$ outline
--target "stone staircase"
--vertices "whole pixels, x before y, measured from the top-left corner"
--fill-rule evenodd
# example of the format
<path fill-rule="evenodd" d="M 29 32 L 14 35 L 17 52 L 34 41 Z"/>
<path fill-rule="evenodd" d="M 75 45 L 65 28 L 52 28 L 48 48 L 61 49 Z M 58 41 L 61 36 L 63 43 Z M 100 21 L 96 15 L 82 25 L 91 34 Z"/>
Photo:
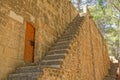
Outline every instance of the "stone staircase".
<path fill-rule="evenodd" d="M 70 45 L 73 39 L 77 33 L 79 29 L 80 25 L 82 25 L 82 20 L 83 22 L 84 17 L 80 17 L 79 15 L 70 23 L 65 31 L 52 47 L 50 49 L 46 54 L 44 58 L 37 64 L 35 65 L 31 65 L 17 68 L 15 72 L 11 74 L 9 74 L 8 79 L 9 80 L 37 80 L 40 74 L 41 76 L 44 72 L 43 71 L 43 67 L 59 68 L 57 69 L 61 68 L 61 66 L 63 62 L 63 61 L 67 55 L 68 53 L 67 54 L 69 47 L 70 49 Z"/>
<path fill-rule="evenodd" d="M 111 67 L 108 72 L 108 75 L 106 76 L 105 77 L 103 80 L 117 80 L 117 76 L 115 75 L 117 75 L 117 71 L 118 63 L 111 63 Z"/>

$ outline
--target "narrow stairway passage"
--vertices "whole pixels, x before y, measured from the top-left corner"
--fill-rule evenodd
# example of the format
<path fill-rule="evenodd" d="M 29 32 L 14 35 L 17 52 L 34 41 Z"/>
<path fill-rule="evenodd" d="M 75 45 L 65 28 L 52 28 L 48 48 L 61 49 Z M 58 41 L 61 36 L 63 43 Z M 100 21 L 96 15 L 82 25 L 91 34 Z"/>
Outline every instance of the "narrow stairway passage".
<path fill-rule="evenodd" d="M 10 73 L 8 77 L 8 80 L 38 80 L 38 79 L 41 75 L 45 75 L 44 74 L 43 68 L 46 67 L 57 69 L 60 69 L 62 64 L 63 64 L 63 62 L 68 53 L 68 48 L 69 50 L 70 44 L 71 44 L 73 39 L 74 39 L 76 34 L 77 34 L 79 29 L 83 23 L 84 19 L 84 17 L 80 17 L 79 14 L 67 27 L 67 29 L 65 31 L 61 36 L 56 42 L 53 46 L 52 45 L 50 49 L 47 53 L 46 51 L 46 54 L 41 61 L 38 62 L 38 64 L 32 65 L 27 65 L 22 67 L 18 67 L 14 73 Z"/>

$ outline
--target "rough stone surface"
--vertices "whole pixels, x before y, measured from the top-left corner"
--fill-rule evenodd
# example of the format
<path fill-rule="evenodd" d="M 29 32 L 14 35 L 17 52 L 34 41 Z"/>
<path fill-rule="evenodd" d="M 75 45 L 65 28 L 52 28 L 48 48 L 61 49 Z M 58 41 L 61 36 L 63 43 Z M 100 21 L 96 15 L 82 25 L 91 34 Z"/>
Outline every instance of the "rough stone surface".
<path fill-rule="evenodd" d="M 92 19 L 89 18 L 89 15 L 85 16 L 87 17 L 82 17 L 78 16 L 70 23 L 67 29 L 62 35 L 50 49 L 47 53 L 45 57 L 39 62 L 39 66 L 38 64 L 35 66 L 29 66 L 21 67 L 17 68 L 16 72 L 12 74 L 9 75 L 8 80 L 14 80 L 12 79 L 21 80 L 25 80 L 29 79 L 33 80 L 37 80 L 38 77 L 37 76 L 39 75 L 39 80 L 103 80 L 104 76 L 106 76 L 108 72 L 107 71 L 109 68 L 109 59 L 108 55 L 105 41 L 100 33 L 98 29 L 92 20 Z M 93 32 L 97 35 L 92 34 L 92 30 L 96 30 Z M 98 39 L 94 38 L 92 37 L 95 37 L 100 38 Z M 89 25 L 87 25 L 91 23 L 93 24 Z M 61 58 L 61 55 L 64 55 L 64 57 L 62 56 Z M 67 39 L 67 38 L 71 38 L 72 39 Z M 96 46 L 99 45 L 100 45 L 100 47 Z M 36 74 L 37 75 L 32 75 L 32 74 Z M 97 41 L 98 41 L 99 40 L 99 42 L 94 42 Z M 35 79 L 31 78 L 34 77 Z M 63 47 L 65 46 L 67 46 L 67 47 Z M 99 55 L 97 54 L 98 52 L 99 54 Z M 39 74 L 40 72 L 42 74 Z M 60 45 L 61 47 L 59 47 Z M 62 46 L 63 48 L 61 48 Z M 58 48 L 55 48 L 56 47 Z"/>
<path fill-rule="evenodd" d="M 44 68 L 44 75 L 41 75 L 43 76 L 38 79 L 40 80 L 103 80 L 105 75 L 109 74 L 108 73 L 108 69 L 110 68 L 110 62 L 109 58 L 108 53 L 106 42 L 102 36 L 99 30 L 96 26 L 94 22 L 90 17 L 90 13 L 88 11 L 88 13 L 79 29 L 78 34 L 76 34 L 76 36 L 73 40 L 71 44 L 71 46 L 69 50 L 68 49 L 68 53 L 64 60 L 61 68 L 60 69 L 48 68 Z"/>
<path fill-rule="evenodd" d="M 53 68 L 54 71 L 57 69 L 60 69 L 61 67 L 61 65 L 64 61 L 65 57 L 67 57 L 68 50 L 70 46 L 71 42 L 75 36 L 75 35 L 78 31 L 80 26 L 79 26 L 82 22 L 83 21 L 83 17 L 80 18 L 79 14 L 67 27 L 67 28 L 60 38 L 58 39 L 56 43 L 54 43 L 54 46 L 52 46 L 50 50 L 47 53 L 45 57 L 43 57 L 43 58 L 39 63 L 39 64 L 29 66 L 29 65 L 22 67 L 16 68 L 18 69 L 14 72 L 16 73 L 9 74 L 8 80 L 12 80 L 16 79 L 17 80 L 22 80 L 20 79 L 24 80 L 29 79 L 33 80 L 34 79 L 30 78 L 32 77 L 36 78 L 35 80 L 38 78 L 36 77 L 40 74 L 38 73 L 43 73 L 43 71 L 44 67 L 48 67 Z M 71 39 L 68 40 L 64 37 L 68 37 L 66 38 L 70 37 Z M 43 77 L 47 75 L 43 75 L 42 79 L 43 78 L 44 79 L 48 79 Z M 50 74 L 53 75 L 53 73 L 54 73 L 55 75 L 56 73 L 53 72 Z M 45 74 L 49 72 L 44 72 L 44 74 Z M 59 47 L 60 48 L 54 48 L 55 47 Z M 62 40 L 62 39 L 66 39 L 67 40 Z M 36 74 L 37 75 L 32 75 L 32 74 Z M 61 48 L 59 46 L 60 46 L 64 48 Z M 64 46 L 68 46 L 67 47 L 63 47 Z M 50 72 L 52 71 L 51 69 Z M 62 54 L 62 58 L 61 56 Z M 57 72 L 57 76 L 58 74 Z M 56 77 L 58 78 L 60 77 Z"/>
<path fill-rule="evenodd" d="M 72 32 L 67 36 L 62 35 L 63 36 L 61 40 L 70 39 L 72 40 L 69 44 L 69 42 L 64 42 L 56 43 L 56 45 L 70 45 L 68 49 L 67 48 L 67 52 L 63 50 L 59 51 L 60 50 L 51 50 L 50 54 L 53 53 L 62 53 L 66 52 L 65 56 L 63 60 L 52 61 L 48 60 L 44 61 L 43 57 L 48 50 L 53 44 L 58 39 L 65 30 L 70 22 L 76 17 L 78 13 L 77 12 L 69 1 L 70 0 L 0 0 L 0 57 L 1 55 L 0 62 L 0 80 L 6 80 L 7 75 L 15 70 L 15 68 L 23 64 L 24 62 L 24 47 L 26 27 L 26 22 L 30 22 L 35 28 L 35 62 L 37 62 L 42 59 L 43 59 L 41 63 L 45 65 L 43 68 L 43 74 L 40 75 L 39 80 L 103 80 L 104 76 L 108 73 L 109 64 L 109 59 L 108 55 L 106 42 L 103 38 L 99 31 L 94 22 L 91 18 L 89 13 L 88 13 L 81 24 L 80 21 L 74 21 L 77 22 L 73 24 L 72 23 L 73 27 L 78 26 L 77 23 L 80 23 L 79 29 L 76 30 Z M 71 34 L 75 32 L 77 32 L 78 33 L 74 35 L 74 39 L 72 39 L 72 38 Z M 36 76 L 34 76 L 26 75 L 32 78 Z M 15 15 L 14 17 L 12 13 L 11 15 L 11 10 Z M 25 72 L 29 71 L 28 67 L 27 70 Z M 51 68 L 50 67 L 51 64 L 53 64 Z M 18 77 L 20 77 L 19 75 L 18 73 Z M 23 76 L 24 74 L 20 75 Z M 33 71 L 35 70 L 30 70 Z"/>
<path fill-rule="evenodd" d="M 0 62 L 0 80 L 4 80 L 8 74 L 9 73 L 13 72 L 16 67 L 22 65 L 24 62 L 24 50 L 26 26 L 26 22 L 30 22 L 35 28 L 35 54 L 34 58 L 35 62 L 39 61 L 52 44 L 56 41 L 58 37 L 62 34 L 66 27 L 72 20 L 77 14 L 77 12 L 69 0 L 57 0 L 59 1 L 53 0 L 0 0 L 0 57 L 1 55 Z"/>

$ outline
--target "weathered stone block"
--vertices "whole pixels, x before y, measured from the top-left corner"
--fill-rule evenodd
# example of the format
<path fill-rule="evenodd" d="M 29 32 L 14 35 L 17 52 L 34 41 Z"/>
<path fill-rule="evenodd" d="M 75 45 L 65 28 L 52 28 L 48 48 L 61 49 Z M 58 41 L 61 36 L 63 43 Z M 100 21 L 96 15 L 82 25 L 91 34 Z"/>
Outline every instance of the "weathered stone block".
<path fill-rule="evenodd" d="M 23 24 L 24 18 L 21 16 L 17 15 L 14 11 L 10 11 L 9 16 L 10 17 L 19 22 Z"/>

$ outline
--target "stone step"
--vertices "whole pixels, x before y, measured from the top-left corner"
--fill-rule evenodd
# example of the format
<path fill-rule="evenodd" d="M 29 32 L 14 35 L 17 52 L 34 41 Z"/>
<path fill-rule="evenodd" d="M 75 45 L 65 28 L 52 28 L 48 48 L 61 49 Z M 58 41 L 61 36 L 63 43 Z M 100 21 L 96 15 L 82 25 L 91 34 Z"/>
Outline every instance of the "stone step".
<path fill-rule="evenodd" d="M 56 50 L 51 50 L 47 53 L 50 54 L 63 54 L 68 52 L 68 49 L 58 49 Z"/>
<path fill-rule="evenodd" d="M 24 62 L 23 67 L 26 66 L 33 66 L 38 65 L 38 63 L 34 63 Z"/>
<path fill-rule="evenodd" d="M 82 21 L 77 21 L 79 22 L 76 22 L 71 25 L 72 27 L 70 28 L 75 29 L 80 27 L 81 24 L 82 26 Z"/>
<path fill-rule="evenodd" d="M 67 37 L 65 38 L 61 38 L 57 41 L 62 41 L 71 40 L 74 38 L 72 37 Z"/>
<path fill-rule="evenodd" d="M 69 30 L 65 32 L 64 35 L 72 35 L 76 33 L 76 31 Z M 77 27 L 77 29 L 78 29 L 78 28 Z M 68 31 L 69 31 L 69 32 L 68 33 Z"/>
<path fill-rule="evenodd" d="M 49 60 L 60 59 L 64 59 L 65 57 L 65 55 L 54 55 L 48 56 L 50 55 L 47 56 L 46 54 L 46 58 L 45 56 L 44 60 Z"/>
<path fill-rule="evenodd" d="M 61 46 L 59 45 L 63 46 L 70 45 L 71 41 L 60 41 L 62 42 L 58 42 L 54 45 L 52 46 Z"/>
<path fill-rule="evenodd" d="M 76 27 L 72 29 L 68 29 L 64 34 L 65 35 L 71 35 L 76 33 L 76 30 L 79 30 L 79 27 Z"/>
<path fill-rule="evenodd" d="M 68 34 L 67 35 L 75 34 L 77 29 L 78 31 L 80 28 L 80 26 L 78 26 L 67 30 L 66 31 L 64 34 L 64 35 Z"/>
<path fill-rule="evenodd" d="M 79 22 L 74 22 L 72 25 L 72 26 L 77 27 L 79 27 L 82 23 L 82 21 L 77 21 Z"/>
<path fill-rule="evenodd" d="M 58 54 L 48 54 L 45 56 L 62 56 L 62 55 L 66 56 L 68 54 L 66 53 L 62 53 Z"/>
<path fill-rule="evenodd" d="M 16 69 L 16 73 L 25 73 L 30 72 L 34 72 L 38 71 L 43 72 L 42 69 L 42 67 L 38 65 L 36 66 L 30 66 L 20 67 Z"/>
<path fill-rule="evenodd" d="M 72 41 L 70 40 L 66 41 L 59 41 L 55 44 L 60 44 L 69 43 Z M 66 45 L 65 44 L 65 46 L 66 46 Z"/>
<path fill-rule="evenodd" d="M 62 62 L 63 61 L 63 59 L 51 59 L 51 60 L 46 60 L 44 58 L 41 63 L 56 63 L 56 64 L 58 63 L 59 64 L 59 62 Z M 56 62 L 57 62 L 57 63 Z"/>
<path fill-rule="evenodd" d="M 67 33 L 67 30 L 71 30 L 72 32 L 72 29 L 75 33 L 75 29 L 79 28 L 79 26 L 70 25 L 66 31 Z M 81 24 L 80 21 L 79 23 Z M 74 24 L 76 24 L 75 22 Z"/>
<path fill-rule="evenodd" d="M 68 30 L 62 35 L 73 35 L 77 33 L 76 30 L 79 30 L 79 27 L 75 27 L 77 28 L 74 28 L 74 30 Z"/>
<path fill-rule="evenodd" d="M 47 56 L 54 55 L 64 55 L 68 54 L 68 51 L 66 50 L 59 50 L 61 51 L 56 51 L 48 53 Z"/>
<path fill-rule="evenodd" d="M 69 33 L 66 33 L 60 37 L 63 38 L 74 37 L 76 33 L 77 34 L 79 32 L 70 32 L 72 33 L 67 34 Z"/>
<path fill-rule="evenodd" d="M 17 68 L 18 69 L 29 69 L 27 68 L 32 69 L 42 67 L 38 65 L 34 66 L 30 65 L 32 66 L 25 66 Z"/>
<path fill-rule="evenodd" d="M 78 24 L 81 24 L 83 21 L 83 19 L 77 19 L 77 21 L 74 21 L 71 25 L 72 27 L 72 25 L 76 27 L 78 27 L 74 25 Z"/>
<path fill-rule="evenodd" d="M 65 32 L 64 35 L 61 36 L 67 36 L 76 34 L 78 32 Z"/>
<path fill-rule="evenodd" d="M 39 72 L 29 72 L 31 73 L 27 72 L 29 73 L 21 73 L 11 74 L 8 76 L 8 80 L 37 80 L 39 76 L 40 75 L 43 73 Z"/>
<path fill-rule="evenodd" d="M 68 36 L 64 35 L 60 37 L 63 38 L 70 38 L 75 36 L 73 35 L 66 35 Z"/>
<path fill-rule="evenodd" d="M 61 65 L 63 63 L 63 59 L 57 59 L 53 60 L 41 60 L 43 61 L 39 64 L 43 66 L 49 65 Z M 49 67 L 50 66 L 48 66 L 48 67 Z"/>
<path fill-rule="evenodd" d="M 55 64 L 53 65 L 41 65 L 44 67 L 56 68 L 59 69 L 57 68 L 61 68 L 61 65 L 57 65 Z"/>
<path fill-rule="evenodd" d="M 55 45 L 57 46 L 53 46 L 51 49 L 51 50 L 60 49 L 66 49 L 70 47 L 69 45 Z"/>
<path fill-rule="evenodd" d="M 65 36 L 67 37 L 63 37 L 56 42 L 56 45 L 62 43 L 68 43 L 72 41 L 73 40 L 69 40 L 71 39 L 75 36 Z"/>

